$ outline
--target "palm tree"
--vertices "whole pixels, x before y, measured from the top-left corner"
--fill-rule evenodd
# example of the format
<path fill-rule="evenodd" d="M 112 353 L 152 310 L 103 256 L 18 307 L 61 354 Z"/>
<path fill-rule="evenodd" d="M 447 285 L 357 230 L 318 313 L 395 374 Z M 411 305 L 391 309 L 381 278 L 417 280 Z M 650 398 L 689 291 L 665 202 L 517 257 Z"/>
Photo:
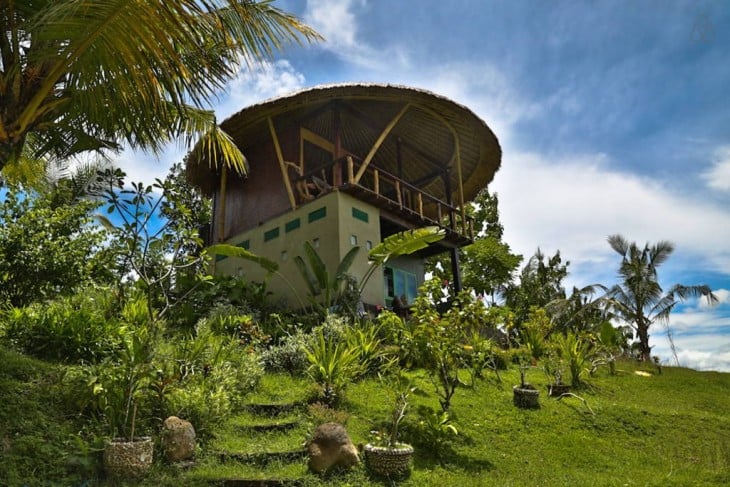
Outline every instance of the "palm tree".
<path fill-rule="evenodd" d="M 710 305 L 718 301 L 707 285 L 688 286 L 676 284 L 665 294 L 658 281 L 657 268 L 666 261 L 674 250 L 674 245 L 668 241 L 661 241 L 651 246 L 647 243 L 642 250 L 633 242 L 629 243 L 622 235 L 612 235 L 607 238 L 610 245 L 623 258 L 619 270 L 620 283 L 611 288 L 607 293 L 607 298 L 618 316 L 633 328 L 639 339 L 639 351 L 642 360 L 651 360 L 651 348 L 649 344 L 649 328 L 656 322 L 667 322 L 670 313 L 679 301 L 692 297 L 706 297 Z"/>
<path fill-rule="evenodd" d="M 83 152 L 119 148 L 121 144 L 157 151 L 169 140 L 184 136 L 188 143 L 199 139 L 197 148 L 210 155 L 214 150 L 228 167 L 243 171 L 246 161 L 227 135 L 218 128 L 213 112 L 204 108 L 229 79 L 235 76 L 241 62 L 249 63 L 268 57 L 286 41 L 317 40 L 319 35 L 294 17 L 277 9 L 265 0 L 0 0 L 0 171 L 7 164 L 24 158 L 67 157 Z"/>

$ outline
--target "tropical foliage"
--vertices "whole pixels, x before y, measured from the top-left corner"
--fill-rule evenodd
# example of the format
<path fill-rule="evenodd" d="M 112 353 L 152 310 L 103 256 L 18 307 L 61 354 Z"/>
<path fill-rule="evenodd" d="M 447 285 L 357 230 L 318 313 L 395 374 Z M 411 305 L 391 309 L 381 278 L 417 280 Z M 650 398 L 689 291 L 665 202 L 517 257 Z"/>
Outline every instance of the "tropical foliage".
<path fill-rule="evenodd" d="M 104 232 L 91 225 L 93 213 L 100 204 L 94 201 L 74 199 L 71 189 L 65 183 L 53 190 L 40 194 L 26 191 L 20 186 L 8 186 L 0 206 L 0 304 L 23 306 L 40 299 L 52 299 L 60 295 L 67 295 L 93 280 L 107 281 L 109 277 L 108 269 L 109 261 L 103 249 Z"/>
<path fill-rule="evenodd" d="M 639 338 L 639 354 L 643 360 L 651 360 L 651 348 L 649 344 L 649 328 L 656 322 L 666 322 L 673 308 L 682 300 L 692 297 L 705 297 L 709 303 L 716 303 L 717 299 L 707 285 L 688 286 L 677 283 L 664 293 L 658 278 L 658 268 L 667 260 L 674 250 L 674 245 L 667 241 L 661 241 L 653 245 L 646 244 L 642 249 L 634 242 L 629 242 L 620 235 L 613 235 L 608 237 L 609 244 L 622 258 L 619 270 L 620 283 L 609 289 L 608 296 L 612 307 L 617 316 L 633 328 Z"/>
<path fill-rule="evenodd" d="M 214 150 L 225 163 L 240 171 L 244 171 L 244 157 L 217 126 L 214 114 L 204 107 L 225 83 L 237 74 L 239 62 L 249 63 L 268 56 L 284 42 L 319 39 L 318 35 L 304 24 L 265 1 L 217 0 L 159 0 L 141 1 L 119 0 L 7 0 L 0 3 L 0 168 L 31 158 L 67 157 L 88 151 L 119 148 L 121 144 L 157 150 L 174 137 L 200 138 L 199 150 L 202 156 Z"/>

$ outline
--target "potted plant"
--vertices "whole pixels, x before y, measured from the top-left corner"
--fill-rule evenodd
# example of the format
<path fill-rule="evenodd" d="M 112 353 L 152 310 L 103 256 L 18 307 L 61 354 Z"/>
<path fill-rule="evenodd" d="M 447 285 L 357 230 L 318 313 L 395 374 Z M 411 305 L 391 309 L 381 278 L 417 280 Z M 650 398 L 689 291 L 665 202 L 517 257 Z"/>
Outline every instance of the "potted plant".
<path fill-rule="evenodd" d="M 570 385 L 563 382 L 563 379 L 565 371 L 565 364 L 555 351 L 550 351 L 543 362 L 543 369 L 547 376 L 550 383 L 547 386 L 549 397 L 559 397 L 564 394 L 570 392 Z"/>
<path fill-rule="evenodd" d="M 530 409 L 539 408 L 539 404 L 538 400 L 539 396 L 539 391 L 530 384 L 525 381 L 525 376 L 526 372 L 532 365 L 532 357 L 526 352 L 519 356 L 520 384 L 513 387 L 513 401 L 515 406 L 525 409 Z"/>
<path fill-rule="evenodd" d="M 114 478 L 135 478 L 143 476 L 152 465 L 153 455 L 153 442 L 151 436 L 137 436 L 137 417 L 139 405 L 149 391 L 149 385 L 154 372 L 151 362 L 151 348 L 148 342 L 146 328 L 136 330 L 126 339 L 117 364 L 107 364 L 94 387 L 95 393 L 99 394 L 100 408 L 104 414 L 111 432 L 111 438 L 106 442 L 103 454 L 103 462 L 107 475 Z"/>
<path fill-rule="evenodd" d="M 389 418 L 387 432 L 375 432 L 374 441 L 364 446 L 364 454 L 366 463 L 369 469 L 377 474 L 385 476 L 398 476 L 407 474 L 414 451 L 413 446 L 398 441 L 398 431 L 400 423 L 404 419 L 409 403 L 409 395 L 416 389 L 398 373 L 395 380 L 395 402 Z"/>

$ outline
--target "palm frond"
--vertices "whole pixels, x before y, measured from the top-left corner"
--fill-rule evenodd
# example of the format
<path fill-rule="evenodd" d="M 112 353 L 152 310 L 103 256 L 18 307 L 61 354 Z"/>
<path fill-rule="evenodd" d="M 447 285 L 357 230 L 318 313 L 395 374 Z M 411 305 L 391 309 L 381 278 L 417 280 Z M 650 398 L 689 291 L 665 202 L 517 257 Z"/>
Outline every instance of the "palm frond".
<path fill-rule="evenodd" d="M 411 254 L 417 251 L 425 248 L 430 244 L 438 241 L 444 238 L 445 234 L 444 230 L 434 226 L 431 226 L 397 233 L 390 236 L 385 239 L 379 244 L 372 248 L 368 255 L 369 260 L 379 265 L 384 265 L 389 260 L 398 256 Z"/>
<path fill-rule="evenodd" d="M 228 244 L 215 244 L 207 247 L 207 252 L 212 255 L 223 255 L 229 257 L 241 258 L 258 264 L 269 273 L 273 273 L 277 272 L 279 267 L 277 263 L 267 258 L 255 254 L 241 247 Z"/>
<path fill-rule="evenodd" d="M 303 278 L 309 290 L 310 296 L 317 296 L 321 293 L 321 289 L 318 284 L 317 280 L 307 266 L 301 256 L 294 256 L 294 262 Z"/>
<path fill-rule="evenodd" d="M 36 2 L 14 2 L 13 22 L 1 15 L 3 38 L 16 40 L 15 44 L 3 43 L 3 69 L 0 85 L 9 96 L 4 99 L 7 109 L 0 120 L 0 145 L 4 162 L 7 157 L 17 158 L 28 133 L 48 133 L 49 150 L 69 153 L 125 142 L 132 146 L 157 150 L 186 124 L 170 123 L 189 105 L 199 108 L 210 105 L 227 81 L 236 76 L 240 63 L 268 58 L 286 43 L 320 40 L 320 35 L 294 17 L 273 7 L 270 1 L 221 0 L 57 0 Z M 242 159 L 229 158 L 222 163 L 235 162 L 242 169 Z M 71 133 L 77 134 L 66 141 L 63 136 Z"/>

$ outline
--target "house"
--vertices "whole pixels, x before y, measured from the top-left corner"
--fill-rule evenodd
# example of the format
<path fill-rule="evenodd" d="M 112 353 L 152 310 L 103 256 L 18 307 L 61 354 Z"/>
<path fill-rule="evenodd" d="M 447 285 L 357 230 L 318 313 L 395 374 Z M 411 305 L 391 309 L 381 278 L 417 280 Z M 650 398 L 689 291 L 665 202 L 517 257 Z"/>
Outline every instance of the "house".
<path fill-rule="evenodd" d="M 474 225 L 465 212 L 465 204 L 491 181 L 501 162 L 501 147 L 490 128 L 468 108 L 436 94 L 410 87 L 375 84 L 341 84 L 315 87 L 253 105 L 228 118 L 220 125 L 246 156 L 250 168 L 246 176 L 189 162 L 188 177 L 207 194 L 213 195 L 214 213 L 207 242 L 235 244 L 279 263 L 281 275 L 270 278 L 269 289 L 293 305 L 292 286 L 303 297 L 307 295 L 305 283 L 294 263 L 294 256 L 303 255 L 303 242 L 310 241 L 331 272 L 354 245 L 362 248 L 350 270 L 354 276 L 362 276 L 368 268 L 367 251 L 384 238 L 402 230 L 437 225 L 445 229 L 446 238 L 416 254 L 392 261 L 371 278 L 361 297 L 366 304 L 390 306 L 397 295 L 411 302 L 424 278 L 424 257 L 449 251 L 456 285 L 459 289 L 458 248 L 474 241 Z M 255 264 L 238 258 L 217 258 L 214 272 L 239 275 L 258 281 L 263 280 L 265 272 Z"/>

